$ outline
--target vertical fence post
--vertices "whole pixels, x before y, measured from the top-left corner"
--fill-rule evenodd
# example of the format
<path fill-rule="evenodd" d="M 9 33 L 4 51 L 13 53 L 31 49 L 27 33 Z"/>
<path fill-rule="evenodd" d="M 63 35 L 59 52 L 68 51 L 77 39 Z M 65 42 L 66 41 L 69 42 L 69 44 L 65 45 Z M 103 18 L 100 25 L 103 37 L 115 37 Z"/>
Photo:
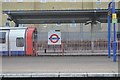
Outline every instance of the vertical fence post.
<path fill-rule="evenodd" d="M 91 26 L 91 52 L 94 53 L 94 37 L 93 36 L 94 32 L 93 28 L 94 30 L 94 23 L 92 21 Z"/>
<path fill-rule="evenodd" d="M 108 58 L 110 58 L 111 52 L 111 38 L 110 40 L 111 34 L 111 27 L 110 16 L 108 16 Z"/>
<path fill-rule="evenodd" d="M 62 43 L 61 47 L 62 45 L 62 55 L 64 55 L 64 43 Z"/>

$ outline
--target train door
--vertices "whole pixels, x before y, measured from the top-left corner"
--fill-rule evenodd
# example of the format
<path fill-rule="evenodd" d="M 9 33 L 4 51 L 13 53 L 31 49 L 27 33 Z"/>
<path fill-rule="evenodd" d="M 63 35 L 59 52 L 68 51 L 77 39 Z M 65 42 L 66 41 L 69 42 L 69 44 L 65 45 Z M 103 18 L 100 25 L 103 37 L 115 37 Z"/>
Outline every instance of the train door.
<path fill-rule="evenodd" d="M 0 55 L 9 55 L 9 41 L 8 43 L 9 39 L 8 37 L 9 35 L 9 30 L 0 30 Z"/>
<path fill-rule="evenodd" d="M 9 51 L 10 49 L 10 55 L 25 55 L 25 29 L 12 29 L 14 30 L 10 30 L 9 40 L 10 38 L 9 42 L 11 43 L 9 43 L 10 45 L 9 49 L 10 47 Z"/>

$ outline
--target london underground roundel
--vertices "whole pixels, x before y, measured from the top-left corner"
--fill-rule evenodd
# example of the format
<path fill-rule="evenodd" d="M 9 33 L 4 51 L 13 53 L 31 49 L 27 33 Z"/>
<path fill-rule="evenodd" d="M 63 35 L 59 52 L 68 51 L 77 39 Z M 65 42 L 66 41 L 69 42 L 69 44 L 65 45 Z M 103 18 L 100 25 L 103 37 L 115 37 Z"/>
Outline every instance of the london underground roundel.
<path fill-rule="evenodd" d="M 61 44 L 61 33 L 59 32 L 51 31 L 49 32 L 48 33 L 48 45 L 52 45 Z"/>
<path fill-rule="evenodd" d="M 59 40 L 60 39 L 58 35 L 56 34 L 52 34 L 49 39 L 52 43 L 57 43 Z"/>

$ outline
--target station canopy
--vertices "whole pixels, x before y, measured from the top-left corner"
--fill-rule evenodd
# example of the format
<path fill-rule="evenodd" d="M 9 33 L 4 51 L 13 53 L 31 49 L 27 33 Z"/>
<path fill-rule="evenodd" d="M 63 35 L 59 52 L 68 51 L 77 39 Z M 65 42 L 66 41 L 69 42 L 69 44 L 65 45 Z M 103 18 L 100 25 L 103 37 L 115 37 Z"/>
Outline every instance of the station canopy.
<path fill-rule="evenodd" d="M 88 21 L 93 21 L 91 22 L 98 21 L 102 23 L 107 23 L 108 9 L 98 9 L 100 10 L 92 9 L 88 9 L 86 10 L 11 10 L 11 11 L 9 10 L 3 11 L 3 14 L 7 14 L 9 16 L 9 20 L 13 21 L 17 24 L 54 24 L 59 23 L 57 24 L 62 23 L 86 23 Z M 120 9 L 116 9 L 116 11 L 119 24 L 120 22 Z"/>

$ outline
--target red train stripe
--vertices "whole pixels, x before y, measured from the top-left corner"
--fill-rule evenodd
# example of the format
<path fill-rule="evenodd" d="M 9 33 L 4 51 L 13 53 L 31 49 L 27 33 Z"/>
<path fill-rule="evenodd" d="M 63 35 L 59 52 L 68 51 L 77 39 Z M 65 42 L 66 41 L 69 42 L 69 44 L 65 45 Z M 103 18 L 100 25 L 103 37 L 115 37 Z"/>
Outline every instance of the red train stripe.
<path fill-rule="evenodd" d="M 33 51 L 33 43 L 32 36 L 35 29 L 34 27 L 30 27 L 27 29 L 26 36 L 26 55 L 33 55 L 34 54 Z"/>

